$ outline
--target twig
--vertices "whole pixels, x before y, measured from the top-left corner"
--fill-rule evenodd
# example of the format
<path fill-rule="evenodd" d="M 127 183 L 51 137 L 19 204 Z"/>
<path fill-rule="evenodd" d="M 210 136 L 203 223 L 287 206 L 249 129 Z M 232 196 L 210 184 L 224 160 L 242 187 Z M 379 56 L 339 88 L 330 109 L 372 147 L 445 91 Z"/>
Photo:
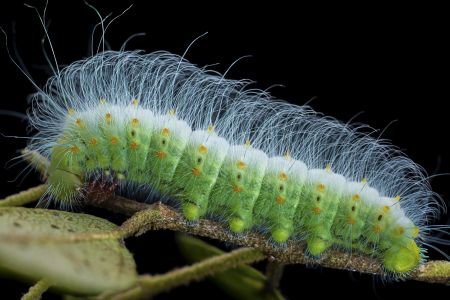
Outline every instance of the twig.
<path fill-rule="evenodd" d="M 46 191 L 48 187 L 47 183 L 37 186 L 10 196 L 0 200 L 0 207 L 19 206 L 21 206 L 38 200 Z"/>
<path fill-rule="evenodd" d="M 164 229 L 187 233 L 219 240 L 236 245 L 257 249 L 266 255 L 275 257 L 279 264 L 312 264 L 330 268 L 347 270 L 380 275 L 386 275 L 380 263 L 375 259 L 359 254 L 353 254 L 335 249 L 331 250 L 319 259 L 312 259 L 305 256 L 305 243 L 292 241 L 288 242 L 286 246 L 282 247 L 273 244 L 266 237 L 254 232 L 238 235 L 232 234 L 219 223 L 204 219 L 195 224 L 188 223 L 176 210 L 161 203 L 149 205 L 118 196 L 111 196 L 107 199 L 97 199 L 103 193 L 94 190 L 97 198 L 90 198 L 88 193 L 89 205 L 128 215 L 134 214 L 122 227 L 126 226 L 127 235 L 143 233 L 150 230 L 159 230 Z M 411 274 L 408 278 L 413 280 L 450 285 L 450 261 L 431 261 L 422 265 Z"/>
<path fill-rule="evenodd" d="M 47 291 L 47 289 L 51 286 L 49 282 L 47 280 L 43 279 L 39 281 L 36 284 L 31 287 L 30 288 L 26 294 L 22 296 L 21 300 L 37 300 L 41 299 L 42 294 Z"/>
<path fill-rule="evenodd" d="M 277 259 L 271 256 L 270 258 L 269 256 L 268 263 L 266 269 L 266 276 L 268 280 L 267 284 L 269 289 L 274 290 L 278 288 L 281 279 L 283 274 L 285 264 L 278 262 Z"/>
<path fill-rule="evenodd" d="M 266 256 L 257 250 L 249 248 L 241 248 L 222 255 L 212 257 L 190 266 L 183 267 L 161 275 L 157 275 L 153 276 L 145 275 L 140 276 L 138 282 L 138 286 L 122 293 L 104 297 L 107 299 L 121 300 L 128 299 L 147 299 L 155 295 L 165 292 L 182 285 L 186 285 L 194 281 L 198 281 L 204 278 L 239 266 L 245 264 L 249 264 L 258 261 L 263 260 Z"/>
<path fill-rule="evenodd" d="M 275 257 L 279 263 L 290 264 L 317 264 L 323 267 L 347 270 L 380 275 L 385 275 L 382 267 L 377 260 L 360 254 L 351 254 L 337 250 L 331 250 L 321 258 L 317 260 L 311 260 L 304 255 L 304 244 L 299 242 L 289 242 L 285 247 L 275 246 L 265 237 L 253 232 L 243 235 L 233 235 L 220 224 L 204 219 L 193 225 L 186 222 L 180 214 L 170 207 L 160 204 L 149 205 L 111 194 L 94 187 L 88 192 L 89 205 L 100 207 L 116 213 L 121 213 L 129 216 L 134 215 L 122 227 L 126 228 L 127 234 L 140 233 L 150 230 L 167 229 L 211 238 L 242 246 L 254 248 L 270 256 Z M 420 281 L 450 285 L 450 261 L 431 261 L 422 265 L 410 274 L 409 279 Z M 40 171 L 47 163 L 44 159 L 43 166 L 36 166 Z M 31 159 L 35 164 L 40 159 Z M 32 155 L 40 158 L 38 154 L 29 153 Z"/>

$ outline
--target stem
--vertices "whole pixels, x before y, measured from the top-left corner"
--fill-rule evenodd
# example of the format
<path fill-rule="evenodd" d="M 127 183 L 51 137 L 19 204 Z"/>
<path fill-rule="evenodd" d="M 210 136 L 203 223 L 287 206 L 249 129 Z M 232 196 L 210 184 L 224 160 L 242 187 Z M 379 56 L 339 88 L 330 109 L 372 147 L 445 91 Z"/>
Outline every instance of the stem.
<path fill-rule="evenodd" d="M 382 266 L 377 260 L 361 254 L 351 254 L 333 249 L 319 259 L 314 260 L 307 258 L 304 254 L 304 243 L 289 241 L 285 247 L 274 246 L 266 237 L 253 232 L 243 235 L 232 235 L 220 224 L 204 219 L 200 220 L 195 226 L 189 225 L 177 211 L 162 204 L 149 205 L 108 193 L 95 187 L 88 193 L 89 205 L 98 207 L 133 217 L 123 224 L 124 236 L 142 233 L 149 230 L 167 229 L 207 237 L 242 246 L 255 248 L 269 256 L 274 256 L 279 263 L 290 264 L 296 263 L 305 264 L 317 264 L 325 267 L 381 275 L 385 275 Z M 407 277 L 413 280 L 450 285 L 450 261 L 429 261 L 419 267 Z M 44 170 L 48 162 L 45 158 L 35 167 L 39 170 Z"/>
<path fill-rule="evenodd" d="M 89 201 L 90 205 L 129 215 L 134 211 L 134 215 L 121 226 L 124 237 L 134 234 L 138 235 L 150 230 L 160 230 L 164 229 L 187 233 L 219 240 L 236 245 L 257 249 L 268 256 L 274 256 L 279 264 L 311 264 L 325 267 L 386 276 L 382 266 L 378 260 L 361 254 L 350 253 L 335 249 L 329 251 L 319 259 L 308 258 L 305 254 L 305 244 L 297 241 L 289 241 L 286 246 L 282 247 L 275 245 L 266 237 L 254 232 L 250 232 L 240 235 L 231 235 L 228 230 L 219 223 L 204 219 L 199 220 L 195 225 L 188 223 L 176 210 L 161 203 L 149 205 L 121 197 L 112 196 L 108 200 L 96 201 Z M 408 278 L 413 280 L 450 285 L 450 261 L 431 261 L 422 265 L 410 274 Z"/>
<path fill-rule="evenodd" d="M 273 257 L 269 257 L 269 260 L 266 269 L 266 276 L 268 280 L 268 282 L 267 287 L 272 290 L 278 289 L 283 273 L 285 264 L 279 262 Z"/>
<path fill-rule="evenodd" d="M 0 200 L 0 207 L 21 206 L 35 201 L 39 199 L 46 191 L 48 187 L 48 185 L 47 184 L 43 184 L 36 187 L 23 191 Z"/>
<path fill-rule="evenodd" d="M 44 279 L 41 279 L 41 280 L 31 287 L 30 288 L 26 294 L 22 296 L 21 300 L 37 300 L 41 299 L 42 294 L 47 291 L 47 289 L 51 286 L 49 282 Z"/>
<path fill-rule="evenodd" d="M 140 276 L 139 281 L 139 286 L 121 294 L 112 295 L 110 299 L 118 300 L 131 299 L 146 299 L 163 292 L 165 292 L 182 285 L 186 285 L 194 281 L 199 281 L 204 278 L 244 264 L 248 264 L 265 259 L 265 255 L 257 250 L 249 248 L 241 248 L 228 253 L 210 258 L 190 266 L 180 268 L 172 271 L 165 274 L 152 276 L 146 275 Z"/>

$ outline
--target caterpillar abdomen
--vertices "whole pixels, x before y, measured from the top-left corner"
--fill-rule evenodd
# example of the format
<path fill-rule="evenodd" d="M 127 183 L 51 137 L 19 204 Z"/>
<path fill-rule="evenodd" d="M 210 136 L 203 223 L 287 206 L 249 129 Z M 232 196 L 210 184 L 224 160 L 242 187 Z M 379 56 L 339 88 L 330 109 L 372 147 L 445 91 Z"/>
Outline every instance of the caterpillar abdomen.
<path fill-rule="evenodd" d="M 169 109 L 164 113 L 152 110 L 131 97 L 121 100 L 123 105 L 111 104 L 104 98 L 84 100 L 91 104 L 84 110 L 69 107 L 62 131 L 52 151 L 49 182 L 51 195 L 58 200 L 69 203 L 77 195 L 84 179 L 95 171 L 112 172 L 120 179 L 148 185 L 180 202 L 182 212 L 187 220 L 194 221 L 203 216 L 220 216 L 226 220 L 231 231 L 237 233 L 257 227 L 268 228 L 271 238 L 278 243 L 284 243 L 290 238 L 305 239 L 309 253 L 317 257 L 334 245 L 363 252 L 381 257 L 387 270 L 397 273 L 406 273 L 416 267 L 421 260 L 420 249 L 414 240 L 418 233 L 418 228 L 404 213 L 395 197 L 383 197 L 364 180 L 356 183 L 332 171 L 330 166 L 308 169 L 305 163 L 293 158 L 287 152 L 284 157 L 276 156 L 271 157 L 248 143 L 235 146 L 215 132 L 213 124 L 204 129 L 192 130 L 188 123 L 177 118 L 174 110 Z"/>

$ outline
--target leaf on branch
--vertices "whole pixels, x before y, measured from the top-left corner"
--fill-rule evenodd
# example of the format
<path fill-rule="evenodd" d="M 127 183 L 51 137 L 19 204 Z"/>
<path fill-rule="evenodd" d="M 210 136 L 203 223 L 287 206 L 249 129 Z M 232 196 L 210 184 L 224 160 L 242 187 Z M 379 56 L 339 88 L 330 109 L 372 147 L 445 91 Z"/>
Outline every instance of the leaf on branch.
<path fill-rule="evenodd" d="M 36 281 L 44 278 L 51 283 L 52 288 L 69 293 L 81 295 L 95 295 L 107 290 L 122 290 L 128 288 L 136 283 L 137 276 L 135 263 L 131 254 L 125 247 L 122 241 L 114 238 L 104 239 L 86 239 L 70 241 L 67 237 L 96 233 L 107 233 L 119 228 L 106 220 L 90 215 L 43 209 L 34 209 L 19 207 L 0 208 L 0 267 L 26 279 Z"/>

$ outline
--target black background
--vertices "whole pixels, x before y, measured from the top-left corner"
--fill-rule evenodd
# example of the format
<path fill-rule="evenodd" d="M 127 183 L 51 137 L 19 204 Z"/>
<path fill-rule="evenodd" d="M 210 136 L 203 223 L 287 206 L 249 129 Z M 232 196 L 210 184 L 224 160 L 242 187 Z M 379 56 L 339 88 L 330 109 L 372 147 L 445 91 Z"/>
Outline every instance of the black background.
<path fill-rule="evenodd" d="M 274 84 L 284 85 L 270 90 L 274 96 L 300 105 L 317 96 L 310 104 L 314 109 L 346 122 L 361 111 L 354 121 L 368 124 L 377 129 L 384 129 L 391 121 L 395 121 L 383 134 L 431 174 L 450 172 L 450 148 L 448 144 L 449 56 L 447 21 L 441 14 L 442 7 L 415 7 L 410 4 L 400 7 L 322 7 L 313 9 L 308 7 L 289 7 L 280 3 L 245 7 L 241 4 L 207 2 L 197 7 L 151 1 L 134 1 L 134 7 L 113 24 L 105 35 L 112 48 L 118 50 L 125 39 L 134 33 L 147 32 L 147 36 L 133 39 L 127 49 L 167 50 L 181 55 L 189 44 L 198 36 L 208 31 L 208 35 L 197 42 L 188 52 L 187 59 L 200 66 L 207 64 L 220 63 L 212 68 L 223 73 L 235 59 L 245 55 L 253 56 L 240 61 L 228 74 L 228 78 L 239 79 L 248 78 L 256 81 L 255 87 L 265 89 Z M 328 296 L 349 299 L 415 297 L 421 295 L 429 297 L 448 296 L 449 289 L 441 286 L 415 282 L 383 283 L 380 278 L 340 271 L 296 265 L 287 267 L 280 287 L 288 299 Z M 51 1 L 46 14 L 51 21 L 49 30 L 58 61 L 62 65 L 87 56 L 90 37 L 93 26 L 97 21 L 95 13 L 80 1 Z M 16 40 L 18 52 L 39 86 L 44 84 L 49 72 L 41 51 L 40 42 L 43 32 L 35 11 L 13 1 L 0 7 L 0 25 L 7 31 L 12 49 L 12 39 Z M 140 273 L 161 273 L 184 264 L 173 241 L 174 234 L 170 232 L 151 232 L 141 237 L 127 240 L 127 245 L 135 255 Z M 27 109 L 26 96 L 34 91 L 33 87 L 10 61 L 2 43 L 0 49 L 0 92 L 0 109 L 23 112 Z M 27 143 L 22 139 L 1 138 L 1 181 L 0 198 L 38 183 L 37 177 L 34 173 L 14 179 L 25 164 L 7 169 L 2 167 Z M 228 299 L 209 282 L 205 281 L 180 288 L 157 298 L 165 299 L 186 297 Z M 0 114 L 0 132 L 5 135 L 27 136 L 25 121 Z M 27 285 L 4 279 L 0 279 L 0 299 L 15 299 L 28 289 Z M 90 1 L 104 15 L 121 13 L 132 2 Z M 449 177 L 441 176 L 432 179 L 432 188 L 446 199 L 450 199 Z M 29 1 L 41 9 L 45 6 L 43 1 Z M 120 216 L 108 216 L 113 221 L 119 223 L 124 219 Z M 429 251 L 432 258 L 443 258 L 433 251 Z M 448 223 L 448 216 L 443 216 L 439 223 Z M 43 299 L 59 298 L 47 293 Z M 86 211 L 106 216 L 103 212 Z M 16 33 L 11 32 L 15 22 Z"/>

